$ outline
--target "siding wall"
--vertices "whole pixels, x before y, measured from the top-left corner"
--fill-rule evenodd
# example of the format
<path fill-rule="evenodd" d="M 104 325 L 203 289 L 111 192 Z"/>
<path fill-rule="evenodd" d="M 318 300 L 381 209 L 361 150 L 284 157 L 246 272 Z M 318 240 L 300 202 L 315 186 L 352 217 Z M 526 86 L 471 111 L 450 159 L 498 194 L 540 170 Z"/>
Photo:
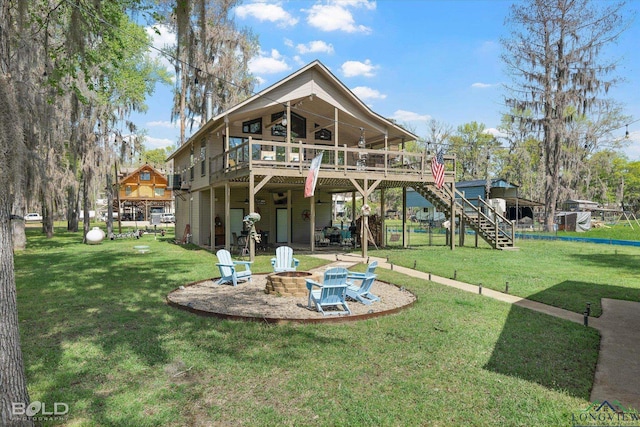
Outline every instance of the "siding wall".
<path fill-rule="evenodd" d="M 191 198 L 191 211 L 189 220 L 190 222 L 192 237 L 192 243 L 199 245 L 203 245 L 207 243 L 201 240 L 199 215 L 200 209 L 200 192 L 193 192 L 189 195 L 187 195 L 187 199 Z"/>
<path fill-rule="evenodd" d="M 201 245 L 210 245 L 212 236 L 211 229 L 211 207 L 210 203 L 211 199 L 211 191 L 199 191 L 198 194 L 200 199 L 199 206 L 200 204 L 199 217 L 197 220 L 199 223 L 199 241 Z"/>
<path fill-rule="evenodd" d="M 483 199 L 485 199 L 485 186 L 476 186 L 472 187 L 456 188 L 464 194 L 466 199 L 470 201 L 474 205 L 478 204 L 477 200 L 479 195 Z"/>

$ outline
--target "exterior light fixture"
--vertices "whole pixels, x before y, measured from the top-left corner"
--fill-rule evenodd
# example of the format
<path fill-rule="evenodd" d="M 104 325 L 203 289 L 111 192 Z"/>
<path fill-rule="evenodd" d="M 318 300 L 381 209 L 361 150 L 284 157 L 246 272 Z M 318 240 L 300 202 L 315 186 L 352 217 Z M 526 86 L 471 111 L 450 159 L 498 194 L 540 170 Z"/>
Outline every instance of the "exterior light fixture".
<path fill-rule="evenodd" d="M 365 148 L 366 143 L 365 142 L 364 132 L 364 128 L 360 128 L 361 135 L 360 136 L 358 143 L 358 147 L 361 148 Z"/>

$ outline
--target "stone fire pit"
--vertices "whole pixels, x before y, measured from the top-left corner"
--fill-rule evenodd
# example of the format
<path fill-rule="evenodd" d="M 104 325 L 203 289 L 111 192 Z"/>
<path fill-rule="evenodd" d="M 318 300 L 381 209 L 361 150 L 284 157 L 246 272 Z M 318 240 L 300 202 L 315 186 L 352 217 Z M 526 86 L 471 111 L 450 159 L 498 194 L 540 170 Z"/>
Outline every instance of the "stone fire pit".
<path fill-rule="evenodd" d="M 306 279 L 311 279 L 318 282 L 322 279 L 323 275 L 319 273 L 315 273 L 303 271 L 292 271 L 290 272 L 285 272 L 275 273 L 268 276 L 265 288 L 265 293 L 270 294 L 276 294 L 282 296 L 304 297 L 308 295 L 308 290 L 306 286 Z"/>

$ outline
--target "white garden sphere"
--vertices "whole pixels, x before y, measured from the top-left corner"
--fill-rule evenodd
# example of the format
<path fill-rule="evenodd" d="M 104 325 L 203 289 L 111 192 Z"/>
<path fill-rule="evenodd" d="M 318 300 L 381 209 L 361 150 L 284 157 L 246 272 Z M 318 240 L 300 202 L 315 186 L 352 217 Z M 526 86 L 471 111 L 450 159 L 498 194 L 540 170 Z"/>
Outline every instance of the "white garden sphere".
<path fill-rule="evenodd" d="M 105 233 L 98 227 L 93 227 L 86 235 L 86 240 L 88 244 L 99 244 L 105 237 Z"/>

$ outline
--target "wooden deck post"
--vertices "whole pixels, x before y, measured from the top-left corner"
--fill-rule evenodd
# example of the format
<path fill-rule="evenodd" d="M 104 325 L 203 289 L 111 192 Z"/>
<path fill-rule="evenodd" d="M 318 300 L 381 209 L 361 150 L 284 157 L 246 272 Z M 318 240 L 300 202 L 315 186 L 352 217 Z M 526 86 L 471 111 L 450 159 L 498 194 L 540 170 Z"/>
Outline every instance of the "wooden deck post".
<path fill-rule="evenodd" d="M 407 248 L 407 225 L 406 221 L 407 215 L 407 199 L 406 201 L 407 193 L 406 186 L 403 186 L 402 189 L 402 242 L 403 248 Z"/>
<path fill-rule="evenodd" d="M 383 236 L 380 243 L 380 247 L 386 247 L 386 236 L 385 221 L 386 217 L 385 212 L 385 193 L 384 188 L 380 188 L 380 195 L 381 217 L 381 232 Z"/>
<path fill-rule="evenodd" d="M 215 237 L 215 190 L 212 184 L 209 185 L 210 197 L 210 212 L 209 217 L 210 239 L 210 244 L 211 252 L 215 253 L 215 248 L 216 244 Z"/>
<path fill-rule="evenodd" d="M 291 191 L 289 188 L 287 191 L 287 214 L 288 224 L 286 224 L 287 230 L 287 245 L 291 247 L 291 228 L 289 224 L 292 220 L 292 208 Z M 312 223 L 316 220 L 312 217 L 311 221 Z"/>
<path fill-rule="evenodd" d="M 248 182 L 249 190 L 249 215 L 255 211 L 255 201 L 254 184 L 255 178 L 253 172 L 250 172 L 249 177 L 249 184 Z M 255 258 L 255 241 L 250 234 L 248 235 L 249 241 L 250 261 L 254 262 Z M 249 159 L 251 159 L 251 150 L 249 154 Z"/>
<path fill-rule="evenodd" d="M 450 219 L 451 223 L 449 228 L 450 232 L 450 249 L 453 250 L 455 249 L 455 241 L 454 237 L 455 233 L 455 182 L 451 182 L 451 204 Z"/>
<path fill-rule="evenodd" d="M 230 183 L 227 181 L 224 186 L 224 199 L 225 211 L 224 215 L 225 219 L 225 249 L 230 251 L 230 246 L 232 238 L 231 230 L 230 217 Z"/>
<path fill-rule="evenodd" d="M 285 148 L 285 162 L 289 162 L 290 158 L 292 138 L 291 127 L 292 129 L 291 114 L 291 105 L 289 99 L 286 103 L 285 117 L 287 121 L 285 128 L 286 128 L 286 142 L 287 144 Z M 249 152 L 250 156 L 251 156 L 251 151 Z"/>
<path fill-rule="evenodd" d="M 368 216 L 363 215 L 361 222 L 361 234 L 362 256 L 365 260 L 368 256 L 368 236 L 369 238 L 368 229 L 369 229 L 368 224 Z M 368 179 L 365 178 L 363 185 L 363 206 L 368 204 Z"/>

